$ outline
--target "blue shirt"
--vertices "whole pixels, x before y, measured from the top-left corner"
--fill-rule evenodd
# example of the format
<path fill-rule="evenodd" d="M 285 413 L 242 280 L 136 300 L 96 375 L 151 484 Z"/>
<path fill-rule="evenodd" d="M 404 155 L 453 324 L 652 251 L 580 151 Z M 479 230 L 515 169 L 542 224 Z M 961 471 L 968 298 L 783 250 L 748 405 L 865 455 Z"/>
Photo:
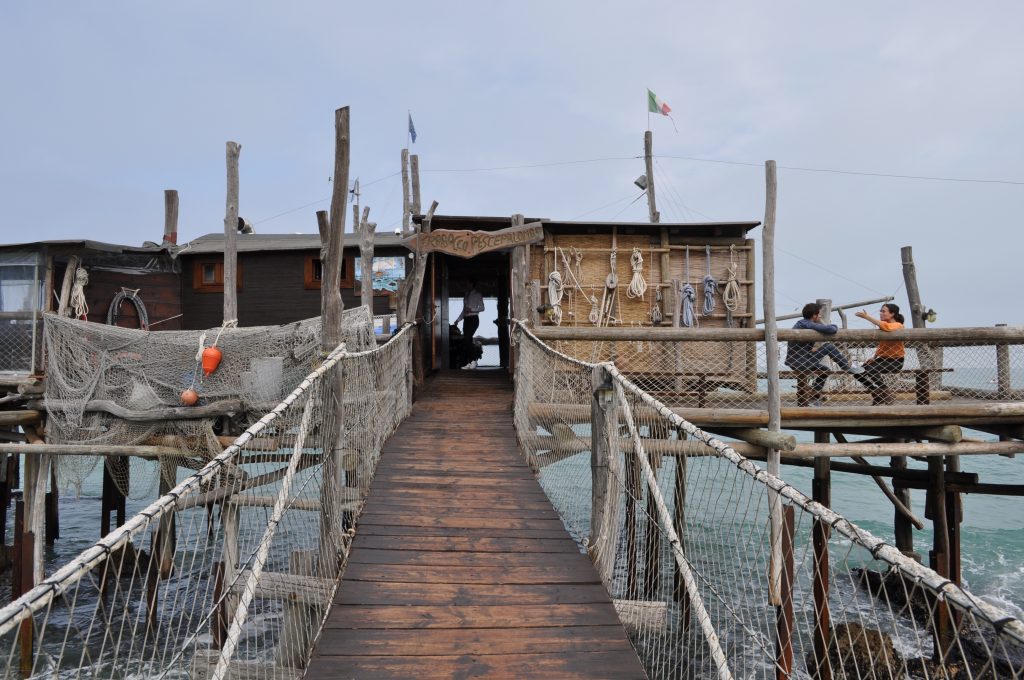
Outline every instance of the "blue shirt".
<path fill-rule="evenodd" d="M 787 345 L 787 352 L 785 364 L 795 369 L 807 369 L 818 362 L 812 357 L 813 342 L 803 342 L 789 341 Z M 797 329 L 805 329 L 814 330 L 826 335 L 835 335 L 839 327 L 834 324 L 827 324 L 816 322 L 810 319 L 801 318 L 792 328 Z"/>

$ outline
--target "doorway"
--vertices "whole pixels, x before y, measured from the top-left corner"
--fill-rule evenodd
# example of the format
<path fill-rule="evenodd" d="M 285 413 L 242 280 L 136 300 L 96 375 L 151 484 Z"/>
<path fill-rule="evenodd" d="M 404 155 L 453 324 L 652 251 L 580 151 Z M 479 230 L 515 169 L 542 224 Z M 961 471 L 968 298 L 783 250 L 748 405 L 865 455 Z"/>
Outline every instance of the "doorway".
<path fill-rule="evenodd" d="M 442 294 L 439 300 L 443 322 L 441 328 L 440 366 L 447 369 L 459 369 L 476 361 L 475 367 L 482 369 L 508 368 L 509 270 L 509 257 L 507 252 L 496 251 L 482 254 L 468 260 L 448 255 L 442 256 L 446 262 L 438 268 L 444 279 L 440 289 Z M 460 319 L 467 295 L 474 286 L 476 292 L 470 299 L 482 298 L 484 310 L 478 313 L 479 324 L 471 339 L 463 335 L 467 319 Z"/>

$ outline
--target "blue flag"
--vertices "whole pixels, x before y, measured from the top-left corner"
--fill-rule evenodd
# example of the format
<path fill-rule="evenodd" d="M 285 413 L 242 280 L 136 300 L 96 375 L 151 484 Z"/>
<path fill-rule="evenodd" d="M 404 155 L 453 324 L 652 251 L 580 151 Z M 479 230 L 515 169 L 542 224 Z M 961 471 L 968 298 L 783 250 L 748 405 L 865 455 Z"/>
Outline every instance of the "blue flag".
<path fill-rule="evenodd" d="M 417 134 L 411 116 L 411 112 L 408 116 L 408 131 L 412 142 L 414 143 L 416 142 Z"/>

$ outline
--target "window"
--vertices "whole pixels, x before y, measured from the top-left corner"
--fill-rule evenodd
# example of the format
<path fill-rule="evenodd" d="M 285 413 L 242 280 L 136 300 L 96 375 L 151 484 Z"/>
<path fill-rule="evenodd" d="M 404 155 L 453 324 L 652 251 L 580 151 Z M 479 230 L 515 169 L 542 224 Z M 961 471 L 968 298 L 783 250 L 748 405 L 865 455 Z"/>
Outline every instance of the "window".
<path fill-rule="evenodd" d="M 199 260 L 194 263 L 193 289 L 198 292 L 207 293 L 223 292 L 224 277 L 223 260 Z M 236 266 L 236 290 L 241 290 L 242 270 L 240 261 Z"/>
<path fill-rule="evenodd" d="M 305 258 L 304 271 L 304 287 L 307 289 L 320 289 L 322 286 L 323 274 L 323 265 L 321 259 L 317 256 L 310 255 Z M 354 282 L 352 275 L 352 256 L 344 256 L 342 260 L 340 288 L 352 287 Z"/>
<path fill-rule="evenodd" d="M 373 288 L 377 296 L 397 291 L 399 282 L 405 278 L 405 265 L 407 258 L 400 256 L 387 256 L 379 257 L 375 256 L 373 260 L 372 269 Z M 354 277 L 356 281 L 362 281 L 361 258 L 357 256 L 353 260 Z"/>

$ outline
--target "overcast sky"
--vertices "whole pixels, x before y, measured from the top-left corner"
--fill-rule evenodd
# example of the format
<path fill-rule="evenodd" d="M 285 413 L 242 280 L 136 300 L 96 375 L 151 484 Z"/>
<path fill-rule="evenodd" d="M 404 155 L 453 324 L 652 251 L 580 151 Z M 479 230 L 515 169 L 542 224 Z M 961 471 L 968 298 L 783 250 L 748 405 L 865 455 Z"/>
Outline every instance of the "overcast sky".
<path fill-rule="evenodd" d="M 261 232 L 316 232 L 315 211 L 330 206 L 334 109 L 351 106 L 353 180 L 358 176 L 379 231 L 395 229 L 401 218 L 399 163 L 409 109 L 417 127 L 424 205 L 437 199 L 440 214 L 527 215 L 556 219 L 645 220 L 648 212 L 631 181 L 641 172 L 648 86 L 672 107 L 674 120 L 652 115 L 658 196 L 663 221 L 763 220 L 765 159 L 780 165 L 777 237 L 777 306 L 781 314 L 819 296 L 846 303 L 893 293 L 905 305 L 899 248 L 912 244 L 924 302 L 939 311 L 939 325 L 1023 324 L 1020 304 L 1021 218 L 1024 201 L 1024 4 L 1019 2 L 685 3 L 522 0 L 514 3 L 424 2 L 5 2 L 0 5 L 0 52 L 4 67 L 3 152 L 0 156 L 0 241 L 82 237 L 135 245 L 162 235 L 164 188 L 180 191 L 180 242 L 222 229 L 225 197 L 224 142 L 241 143 L 241 213 Z M 879 176 L 898 175 L 983 181 L 943 181 Z"/>

